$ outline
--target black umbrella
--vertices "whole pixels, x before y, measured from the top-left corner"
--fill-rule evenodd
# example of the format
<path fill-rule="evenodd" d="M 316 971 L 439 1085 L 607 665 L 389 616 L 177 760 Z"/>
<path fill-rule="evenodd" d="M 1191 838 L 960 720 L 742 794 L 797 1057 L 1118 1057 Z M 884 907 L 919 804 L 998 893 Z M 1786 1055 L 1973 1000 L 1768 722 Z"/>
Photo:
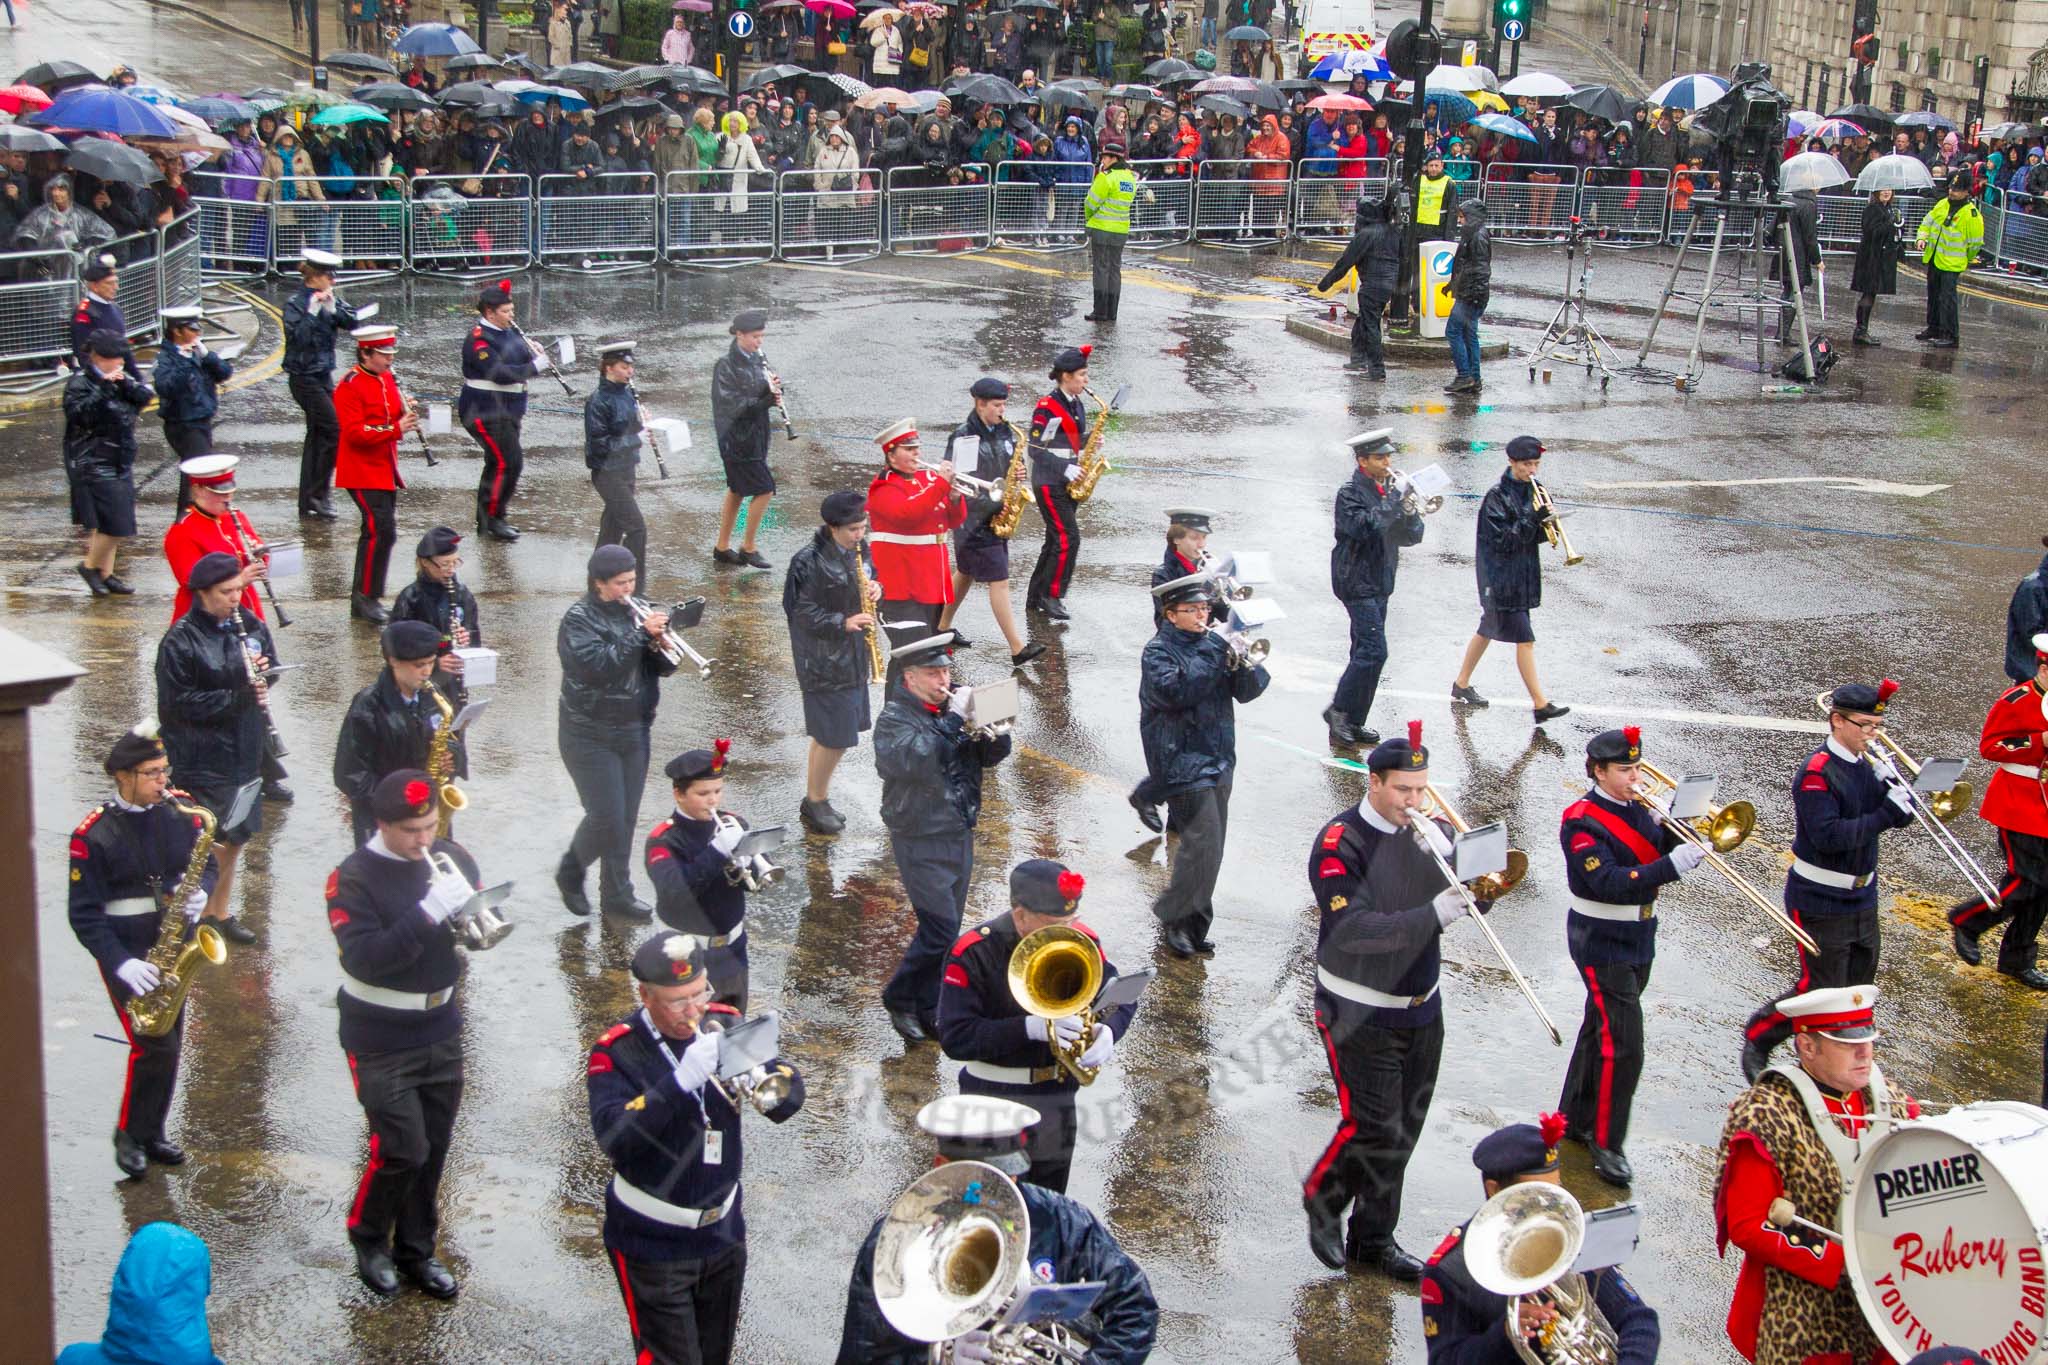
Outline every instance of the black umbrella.
<path fill-rule="evenodd" d="M 1264 29 L 1255 25 L 1240 25 L 1229 30 L 1223 36 L 1228 41 L 1264 42 L 1271 41 L 1271 35 Z"/>
<path fill-rule="evenodd" d="M 519 70 L 536 79 L 544 72 L 544 64 L 524 52 L 516 53 L 507 52 L 499 60 L 499 64 L 507 68 Z M 464 54 L 450 59 L 448 64 L 451 69 L 457 69 L 456 64 L 470 57 L 482 54 Z"/>
<path fill-rule="evenodd" d="M 1869 104 L 1858 102 L 1827 114 L 1828 119 L 1843 118 L 1856 123 L 1873 133 L 1889 130 L 1895 121 L 1894 115 Z"/>
<path fill-rule="evenodd" d="M 773 82 L 797 79 L 809 74 L 804 68 L 788 64 L 774 64 L 762 68 L 744 80 L 740 87 L 742 91 L 753 91 Z"/>
<path fill-rule="evenodd" d="M 377 82 L 360 86 L 351 91 L 351 100 L 386 111 L 415 112 L 440 108 L 434 100 L 417 89 L 397 82 Z"/>
<path fill-rule="evenodd" d="M 1582 112 L 1611 123 L 1627 121 L 1634 102 L 1619 91 L 1607 85 L 1588 85 L 1575 88 L 1562 102 L 1562 106 Z"/>
<path fill-rule="evenodd" d="M 456 83 L 445 88 L 438 97 L 439 104 L 446 107 L 470 107 L 506 98 L 505 94 L 482 82 L 469 81 Z"/>
<path fill-rule="evenodd" d="M 1144 67 L 1141 73 L 1146 79 L 1163 85 L 1169 80 L 1190 76 L 1199 79 L 1206 75 L 1188 63 L 1177 58 L 1169 57 L 1159 59 Z"/>
<path fill-rule="evenodd" d="M 638 65 L 614 74 L 612 78 L 612 89 L 623 89 L 643 87 L 661 83 L 667 79 L 667 68 L 659 64 Z"/>
<path fill-rule="evenodd" d="M 46 132 L 17 124 L 0 124 L 0 151 L 23 152 L 64 151 L 66 146 L 61 140 Z"/>
<path fill-rule="evenodd" d="M 615 74 L 611 69 L 593 62 L 575 62 L 549 71 L 545 76 L 546 82 L 584 91 L 601 92 L 615 88 Z"/>
<path fill-rule="evenodd" d="M 1115 100 L 1172 103 L 1172 96 L 1165 91 L 1155 86 L 1135 83 L 1124 83 L 1110 87 L 1106 93 L 1108 98 Z M 1319 88 L 1321 84 L 1310 82 Z"/>
<path fill-rule="evenodd" d="M 658 99 L 644 96 L 634 96 L 609 103 L 596 110 L 596 118 L 601 121 L 606 119 L 644 111 L 657 110 L 668 112 L 668 107 Z"/>
<path fill-rule="evenodd" d="M 1093 113 L 1094 104 L 1085 93 L 1071 89 L 1064 89 L 1056 85 L 1048 85 L 1040 88 L 1036 93 L 1040 102 L 1047 108 L 1058 108 Z"/>
<path fill-rule="evenodd" d="M 64 162 L 69 169 L 91 175 L 103 181 L 117 181 L 134 185 L 147 185 L 163 179 L 162 171 L 150 157 L 133 147 L 101 138 L 79 138 L 72 146 Z"/>
<path fill-rule="evenodd" d="M 1086 76 L 1068 76 L 1052 83 L 1062 87 L 1092 94 L 1103 94 L 1106 90 L 1104 83 L 1092 77 Z"/>
<path fill-rule="evenodd" d="M 325 53 L 321 58 L 322 63 L 333 68 L 385 75 L 396 75 L 396 69 L 392 63 L 382 58 L 370 54 L 348 51 Z"/>
<path fill-rule="evenodd" d="M 1010 8 L 1014 10 L 1036 9 L 1046 11 L 1057 11 L 1059 7 L 1053 0 L 1012 0 Z"/>
<path fill-rule="evenodd" d="M 1286 95 L 1271 83 L 1262 81 L 1253 90 L 1232 92 L 1233 97 L 1253 107 L 1274 112 L 1283 112 L 1290 107 Z"/>
<path fill-rule="evenodd" d="M 1290 78 L 1271 83 L 1274 89 L 1284 94 L 1299 93 L 1312 93 L 1319 94 L 1328 92 L 1328 88 L 1323 82 L 1307 79 Z"/>
<path fill-rule="evenodd" d="M 448 58 L 445 64 L 445 70 L 452 72 L 503 68 L 508 64 L 506 59 L 480 52 L 478 53 L 461 54 Z"/>
<path fill-rule="evenodd" d="M 100 82 L 99 74 L 75 62 L 59 60 L 34 65 L 15 78 L 15 83 L 35 86 L 53 95 L 60 90 L 72 85 Z"/>
<path fill-rule="evenodd" d="M 1009 105 L 1029 103 L 1032 97 L 1007 80 L 991 74 L 977 73 L 949 81 L 942 89 L 945 94 L 972 100 L 986 104 Z"/>
<path fill-rule="evenodd" d="M 1227 96 L 1218 94 L 1200 96 L 1195 103 L 1195 109 L 1243 119 L 1249 115 L 1249 106 Z"/>

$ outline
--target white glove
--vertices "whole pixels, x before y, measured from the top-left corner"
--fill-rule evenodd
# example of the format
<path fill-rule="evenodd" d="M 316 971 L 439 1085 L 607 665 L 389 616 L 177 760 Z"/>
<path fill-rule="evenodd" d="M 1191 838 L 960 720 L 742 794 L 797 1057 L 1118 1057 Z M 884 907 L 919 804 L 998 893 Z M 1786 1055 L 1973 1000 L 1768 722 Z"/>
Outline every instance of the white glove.
<path fill-rule="evenodd" d="M 993 1350 L 991 1334 L 985 1329 L 973 1329 L 949 1340 L 949 1360 L 955 1365 L 991 1365 L 996 1359 Z"/>
<path fill-rule="evenodd" d="M 420 904 L 422 911 L 436 924 L 442 923 L 465 904 L 475 892 L 463 876 L 442 874 L 435 876 Z"/>
<path fill-rule="evenodd" d="M 134 994 L 141 995 L 155 988 L 161 982 L 161 973 L 155 965 L 139 958 L 129 958 L 117 966 L 115 974 Z"/>
<path fill-rule="evenodd" d="M 1455 847 L 1434 820 L 1418 814 L 1413 818 L 1415 827 L 1419 828 L 1437 854 L 1447 860 L 1451 859 Z"/>
<path fill-rule="evenodd" d="M 1689 843 L 1680 843 L 1669 855 L 1675 868 L 1682 874 L 1691 872 L 1705 860 L 1707 850 L 1702 846 Z"/>
<path fill-rule="evenodd" d="M 965 720 L 971 699 L 971 689 L 962 687 L 957 689 L 950 693 L 947 704 L 947 709 Z"/>
<path fill-rule="evenodd" d="M 196 889 L 188 897 L 183 908 L 184 915 L 188 922 L 196 922 L 208 901 L 208 893 L 203 889 Z"/>
<path fill-rule="evenodd" d="M 1115 1037 L 1106 1024 L 1098 1022 L 1094 1026 L 1091 1042 L 1079 1060 L 1081 1065 L 1088 1068 L 1099 1068 L 1107 1064 L 1111 1057 L 1116 1043 Z"/>
<path fill-rule="evenodd" d="M 1893 784 L 1887 794 L 1887 799 L 1904 813 L 1911 814 L 1914 809 L 1913 794 L 1911 789 L 1902 784 Z"/>
<path fill-rule="evenodd" d="M 1084 472 L 1080 465 L 1070 463 L 1064 467 L 1063 474 L 1068 481 L 1072 481 L 1080 479 Z"/>
<path fill-rule="evenodd" d="M 739 842 L 746 832 L 736 820 L 728 822 L 722 822 L 710 842 L 712 848 L 722 855 L 729 855 Z"/>
<path fill-rule="evenodd" d="M 1081 1027 L 1079 1019 L 1073 1015 L 1051 1020 L 1032 1015 L 1027 1021 L 1027 1036 L 1036 1042 L 1057 1042 L 1062 1045 L 1070 1045 L 1081 1036 Z"/>
<path fill-rule="evenodd" d="M 1432 902 L 1441 927 L 1446 928 L 1469 912 L 1467 900 L 1458 888 L 1452 887 L 1440 892 Z"/>
<path fill-rule="evenodd" d="M 701 1030 L 694 1041 L 686 1048 L 673 1073 L 679 1086 L 687 1092 L 697 1092 L 716 1074 L 723 1034 Z"/>

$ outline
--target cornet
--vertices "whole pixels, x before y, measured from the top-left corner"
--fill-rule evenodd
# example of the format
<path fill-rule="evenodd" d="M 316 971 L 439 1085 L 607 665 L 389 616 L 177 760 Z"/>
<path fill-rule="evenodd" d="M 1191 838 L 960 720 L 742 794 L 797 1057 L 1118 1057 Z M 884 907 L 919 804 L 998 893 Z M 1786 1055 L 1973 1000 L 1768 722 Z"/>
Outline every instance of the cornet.
<path fill-rule="evenodd" d="M 1404 471 L 1394 470 L 1390 475 L 1400 495 L 1404 510 L 1416 515 L 1425 516 L 1434 514 L 1444 506 L 1444 497 L 1440 494 L 1435 494 L 1420 500 L 1411 485 L 1411 476 Z"/>
<path fill-rule="evenodd" d="M 449 919 L 465 946 L 473 951 L 484 951 L 493 947 L 511 933 L 516 926 L 502 917 L 484 891 L 478 891 Z M 429 851 L 428 860 L 439 875 L 462 876 L 451 856 L 445 853 Z"/>
<path fill-rule="evenodd" d="M 1002 496 L 1004 484 L 1002 480 L 986 480 L 956 467 L 950 481 L 957 490 L 965 490 L 980 498 L 999 500 Z M 937 473 L 939 466 L 920 460 L 916 468 Z"/>
<path fill-rule="evenodd" d="M 695 666 L 700 676 L 708 678 L 716 661 L 701 655 L 670 625 L 654 643 L 662 657 L 679 668 L 686 661 Z M 644 624 L 646 618 L 656 613 L 656 609 L 644 599 L 630 595 L 623 599 L 637 624 Z M 670 615 L 680 615 L 690 603 L 677 605 Z M 702 598 L 693 600 L 701 604 Z"/>
<path fill-rule="evenodd" d="M 1208 628 L 1221 639 L 1226 647 L 1228 668 L 1241 669 L 1258 667 L 1270 656 L 1271 650 L 1269 639 L 1254 638 L 1241 631 L 1232 630 L 1221 624 L 1214 624 Z"/>
<path fill-rule="evenodd" d="M 710 1082 L 736 1111 L 743 1099 L 764 1115 L 784 1102 L 791 1091 L 791 1073 L 788 1067 L 764 1062 L 735 1077 L 711 1076 Z M 703 1032 L 722 1033 L 726 1025 L 715 1015 L 705 1015 L 696 1026 Z"/>
<path fill-rule="evenodd" d="M 743 858 L 730 858 L 724 871 L 729 884 L 743 887 L 752 892 L 782 881 L 783 871 L 762 854 L 757 853 Z M 721 829 L 738 825 L 736 818 L 720 810 L 716 815 L 717 823 Z"/>

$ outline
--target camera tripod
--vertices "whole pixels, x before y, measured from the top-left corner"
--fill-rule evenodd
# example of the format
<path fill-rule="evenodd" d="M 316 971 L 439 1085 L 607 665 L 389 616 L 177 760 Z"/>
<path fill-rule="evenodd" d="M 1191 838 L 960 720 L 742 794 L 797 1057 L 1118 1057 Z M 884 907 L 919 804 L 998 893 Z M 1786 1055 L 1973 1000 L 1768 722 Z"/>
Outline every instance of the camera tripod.
<path fill-rule="evenodd" d="M 1586 317 L 1586 305 L 1596 237 L 1586 231 L 1580 218 L 1571 217 L 1567 241 L 1566 291 L 1559 306 L 1532 349 L 1528 361 L 1530 380 L 1535 381 L 1539 361 L 1553 361 L 1576 366 L 1582 363 L 1589 379 L 1598 368 L 1603 394 L 1617 371 L 1611 361 L 1618 361 L 1620 356 Z M 1583 243 L 1584 261 L 1577 260 Z"/>
<path fill-rule="evenodd" d="M 1632 373 L 1651 382 L 1674 383 L 1680 392 L 1696 392 L 1704 375 L 1703 340 L 1708 312 L 1719 307 L 1733 314 L 1738 336 L 1753 326 L 1760 391 L 1770 395 L 1806 392 L 1802 386 L 1825 382 L 1825 365 L 1817 374 L 1803 291 L 1795 275 L 1775 289 L 1766 278 L 1766 267 L 1774 257 L 1789 271 L 1797 260 L 1788 217 L 1791 205 L 1766 193 L 1755 198 L 1739 189 L 1735 195 L 1695 195 L 1689 222 L 1676 251 L 1671 271 Z M 1685 369 L 1681 372 L 1666 371 L 1647 364 L 1660 325 L 1675 299 L 1692 305 L 1692 335 Z M 1793 384 L 1771 386 L 1773 367 L 1766 357 L 1767 320 L 1772 313 L 1779 315 L 1779 344 L 1791 344 L 1796 329 L 1798 352 L 1786 371 Z M 1681 284 L 1689 256 L 1709 219 L 1713 225 L 1704 276 L 1695 288 Z M 1733 277 L 1722 277 L 1723 260 L 1733 258 Z"/>

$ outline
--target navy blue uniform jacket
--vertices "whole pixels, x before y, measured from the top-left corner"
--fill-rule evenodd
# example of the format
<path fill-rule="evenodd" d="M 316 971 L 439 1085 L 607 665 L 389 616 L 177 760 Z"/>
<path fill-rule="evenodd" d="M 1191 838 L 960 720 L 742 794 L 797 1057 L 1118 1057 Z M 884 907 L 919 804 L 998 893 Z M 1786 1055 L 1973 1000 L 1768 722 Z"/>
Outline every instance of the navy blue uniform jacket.
<path fill-rule="evenodd" d="M 1530 610 L 1541 606 L 1541 570 L 1537 552 L 1546 539 L 1542 519 L 1533 505 L 1533 484 L 1516 481 L 1511 472 L 1504 472 L 1499 483 L 1484 496 L 1477 523 L 1475 563 L 1481 606 L 1499 612 Z"/>
<path fill-rule="evenodd" d="M 171 799 L 191 800 L 184 793 L 172 791 L 168 800 L 140 811 L 125 809 L 112 799 L 94 808 L 75 828 L 70 839 L 69 919 L 73 932 L 110 979 L 122 961 L 145 956 L 158 934 L 161 915 L 107 915 L 104 907 L 117 900 L 150 896 L 160 902 L 177 888 L 198 837 L 199 821 L 174 809 Z M 201 884 L 210 891 L 215 880 L 216 864 L 209 854 Z M 127 988 L 116 980 L 114 987 L 126 997 Z"/>
<path fill-rule="evenodd" d="M 1648 807 L 1638 802 L 1618 804 L 1595 789 L 1564 809 L 1560 833 L 1570 894 L 1587 900 L 1616 905 L 1650 905 L 1660 887 L 1680 878 L 1668 855 L 1679 842 Z M 1656 922 L 1653 916 L 1630 922 L 1601 919 L 1569 910 L 1567 921 L 1568 948 L 1574 963 L 1582 968 L 1610 964 L 1646 964 L 1654 958 Z"/>
<path fill-rule="evenodd" d="M 1505 1330 L 1508 1299 L 1481 1288 L 1470 1276 L 1463 1257 L 1464 1224 L 1446 1237 L 1430 1258 L 1419 1290 L 1428 1365 L 1520 1365 L 1521 1359 Z M 1595 1302 L 1617 1335 L 1619 1365 L 1654 1365 L 1659 1355 L 1661 1329 L 1657 1313 L 1641 1299 L 1618 1267 L 1589 1275 Z"/>
<path fill-rule="evenodd" d="M 1351 479 L 1338 491 L 1335 504 L 1335 540 L 1331 555 L 1331 591 L 1341 600 L 1389 597 L 1394 589 L 1400 548 L 1418 545 L 1423 539 L 1425 529 L 1422 516 L 1404 511 L 1402 497 L 1367 477 L 1362 471 L 1355 470 Z"/>
<path fill-rule="evenodd" d="M 1913 823 L 1913 816 L 1888 800 L 1888 785 L 1867 759 L 1849 763 L 1824 744 L 1810 755 L 1796 778 L 1794 794 L 1795 832 L 1792 848 L 1794 856 L 1831 871 L 1873 879 L 1858 890 L 1823 886 L 1788 869 L 1785 894 L 1786 908 L 1805 914 L 1850 914 L 1876 907 L 1877 897 L 1875 878 L 1881 832 Z"/>
<path fill-rule="evenodd" d="M 1139 697 L 1141 739 L 1149 774 L 1159 786 L 1161 800 L 1221 784 L 1235 770 L 1234 705 L 1259 698 L 1271 681 L 1265 667 L 1231 669 L 1226 644 L 1214 631 L 1189 632 L 1173 625 L 1162 625 L 1142 651 Z"/>

